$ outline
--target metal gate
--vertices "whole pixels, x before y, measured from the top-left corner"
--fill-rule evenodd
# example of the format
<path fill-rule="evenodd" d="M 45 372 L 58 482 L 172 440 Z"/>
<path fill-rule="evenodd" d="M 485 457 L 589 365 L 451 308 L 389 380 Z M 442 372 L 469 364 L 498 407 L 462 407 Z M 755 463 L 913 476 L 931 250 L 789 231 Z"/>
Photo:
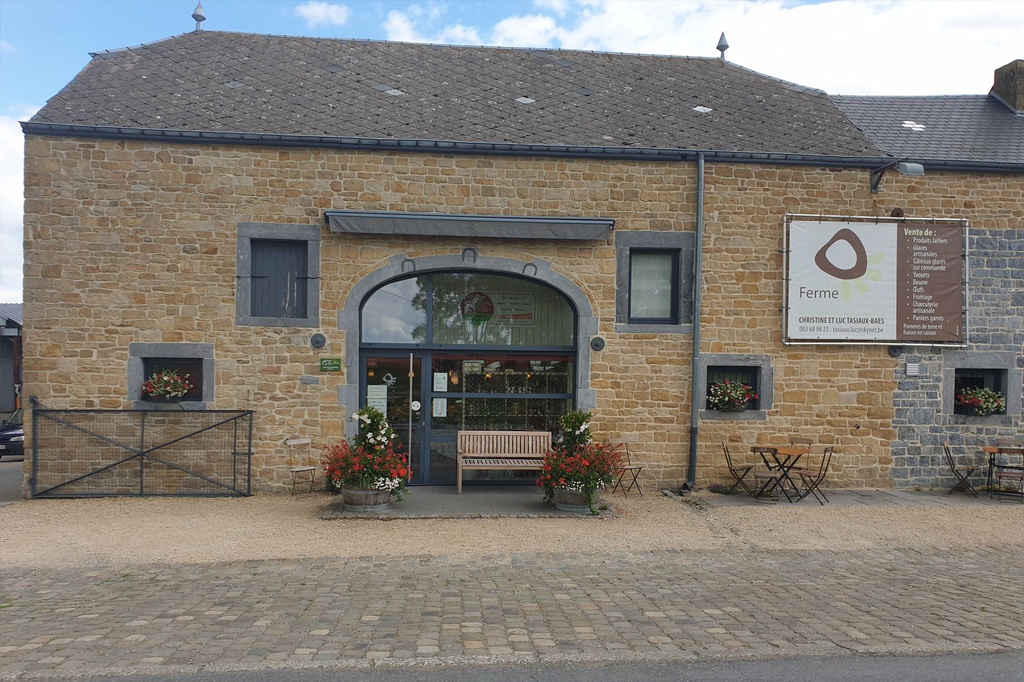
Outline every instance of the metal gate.
<path fill-rule="evenodd" d="M 251 494 L 251 475 L 252 411 L 114 410 L 48 410 L 34 404 L 32 415 L 32 458 L 31 497 L 38 498 L 113 496 L 247 496 Z"/>

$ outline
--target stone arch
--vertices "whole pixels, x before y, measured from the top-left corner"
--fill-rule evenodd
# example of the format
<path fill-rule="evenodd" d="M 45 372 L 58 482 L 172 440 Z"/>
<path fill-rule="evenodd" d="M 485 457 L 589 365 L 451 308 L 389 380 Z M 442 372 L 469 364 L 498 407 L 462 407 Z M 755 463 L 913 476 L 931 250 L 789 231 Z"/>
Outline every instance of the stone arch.
<path fill-rule="evenodd" d="M 551 269 L 551 263 L 540 259 L 525 261 L 496 257 L 482 257 L 474 248 L 466 248 L 459 254 L 413 258 L 406 255 L 397 255 L 391 258 L 386 265 L 366 275 L 353 286 L 342 309 L 338 311 L 338 329 L 346 333 L 345 368 L 345 382 L 338 390 L 338 401 L 351 413 L 359 403 L 360 307 L 367 296 L 380 286 L 392 280 L 417 274 L 458 270 L 485 272 L 517 276 L 553 287 L 568 299 L 577 311 L 576 351 L 577 355 L 576 399 L 579 409 L 590 410 L 596 405 L 596 394 L 589 386 L 590 364 L 590 338 L 597 335 L 599 322 L 585 293 L 574 282 Z"/>

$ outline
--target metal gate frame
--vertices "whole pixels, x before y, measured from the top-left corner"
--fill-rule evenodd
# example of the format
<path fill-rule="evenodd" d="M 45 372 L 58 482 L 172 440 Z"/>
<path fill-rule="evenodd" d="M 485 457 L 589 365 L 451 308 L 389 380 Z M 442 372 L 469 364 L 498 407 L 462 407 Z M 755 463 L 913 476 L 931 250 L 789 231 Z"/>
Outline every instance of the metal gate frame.
<path fill-rule="evenodd" d="M 253 411 L 207 410 L 52 410 L 42 408 L 32 400 L 32 473 L 30 481 L 31 498 L 68 498 L 108 496 L 158 496 L 223 497 L 251 495 L 251 472 Z M 73 448 L 66 447 L 49 452 L 45 445 L 41 448 L 41 424 L 53 424 L 57 434 L 65 440 L 75 439 Z M 75 486 L 106 473 L 116 475 L 130 480 L 114 488 L 104 489 L 102 482 L 97 489 L 75 492 Z M 219 480 L 171 459 L 172 454 L 216 467 L 230 468 L 230 475 Z M 66 475 L 66 480 L 40 485 L 40 477 L 51 464 L 56 468 L 87 468 L 86 472 Z M 120 438 L 100 433 L 96 423 L 135 432 L 131 438 Z M 160 487 L 169 474 L 174 476 L 175 487 L 198 487 L 201 491 L 182 492 Z M 211 449 L 206 441 L 225 438 L 224 427 L 230 429 L 230 448 L 218 447 Z M 90 428 L 72 422 L 76 415 L 91 415 Z M 160 426 L 178 433 L 172 437 L 161 438 Z M 147 445 L 146 439 L 157 431 L 157 441 Z M 132 493 L 127 489 L 136 477 L 137 489 Z M 147 468 L 150 472 L 148 478 L 156 480 L 156 486 L 147 480 Z"/>

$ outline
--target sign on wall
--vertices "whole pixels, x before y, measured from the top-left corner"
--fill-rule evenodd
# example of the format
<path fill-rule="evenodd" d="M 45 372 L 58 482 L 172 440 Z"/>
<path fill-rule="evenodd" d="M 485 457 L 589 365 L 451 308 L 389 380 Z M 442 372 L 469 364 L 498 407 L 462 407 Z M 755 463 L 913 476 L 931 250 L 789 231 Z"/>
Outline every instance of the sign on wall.
<path fill-rule="evenodd" d="M 788 222 L 787 239 L 786 341 L 881 342 L 916 344 L 960 344 L 964 339 L 964 246 L 965 226 L 962 221 L 906 222 L 792 217 Z"/>
<path fill-rule="evenodd" d="M 320 372 L 341 372 L 341 358 L 320 358 Z"/>

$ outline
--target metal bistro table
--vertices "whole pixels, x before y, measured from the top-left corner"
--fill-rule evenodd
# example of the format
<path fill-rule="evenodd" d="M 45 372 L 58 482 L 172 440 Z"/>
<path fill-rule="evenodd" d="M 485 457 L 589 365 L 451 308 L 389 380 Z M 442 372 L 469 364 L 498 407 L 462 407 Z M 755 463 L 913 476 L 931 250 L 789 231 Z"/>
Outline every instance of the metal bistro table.
<path fill-rule="evenodd" d="M 1000 443 L 994 446 L 986 446 L 981 449 L 988 456 L 986 481 L 990 498 L 997 496 L 1017 497 L 1024 503 L 1024 443 Z M 1016 490 L 1003 490 L 1003 479 L 1015 482 Z"/>
<path fill-rule="evenodd" d="M 770 492 L 777 486 L 790 503 L 800 499 L 799 487 L 791 477 L 790 472 L 795 468 L 802 456 L 809 453 L 809 447 L 802 445 L 784 445 L 782 446 L 751 446 L 752 453 L 760 455 L 766 467 L 777 475 L 777 484 L 759 492 L 766 493 Z"/>

